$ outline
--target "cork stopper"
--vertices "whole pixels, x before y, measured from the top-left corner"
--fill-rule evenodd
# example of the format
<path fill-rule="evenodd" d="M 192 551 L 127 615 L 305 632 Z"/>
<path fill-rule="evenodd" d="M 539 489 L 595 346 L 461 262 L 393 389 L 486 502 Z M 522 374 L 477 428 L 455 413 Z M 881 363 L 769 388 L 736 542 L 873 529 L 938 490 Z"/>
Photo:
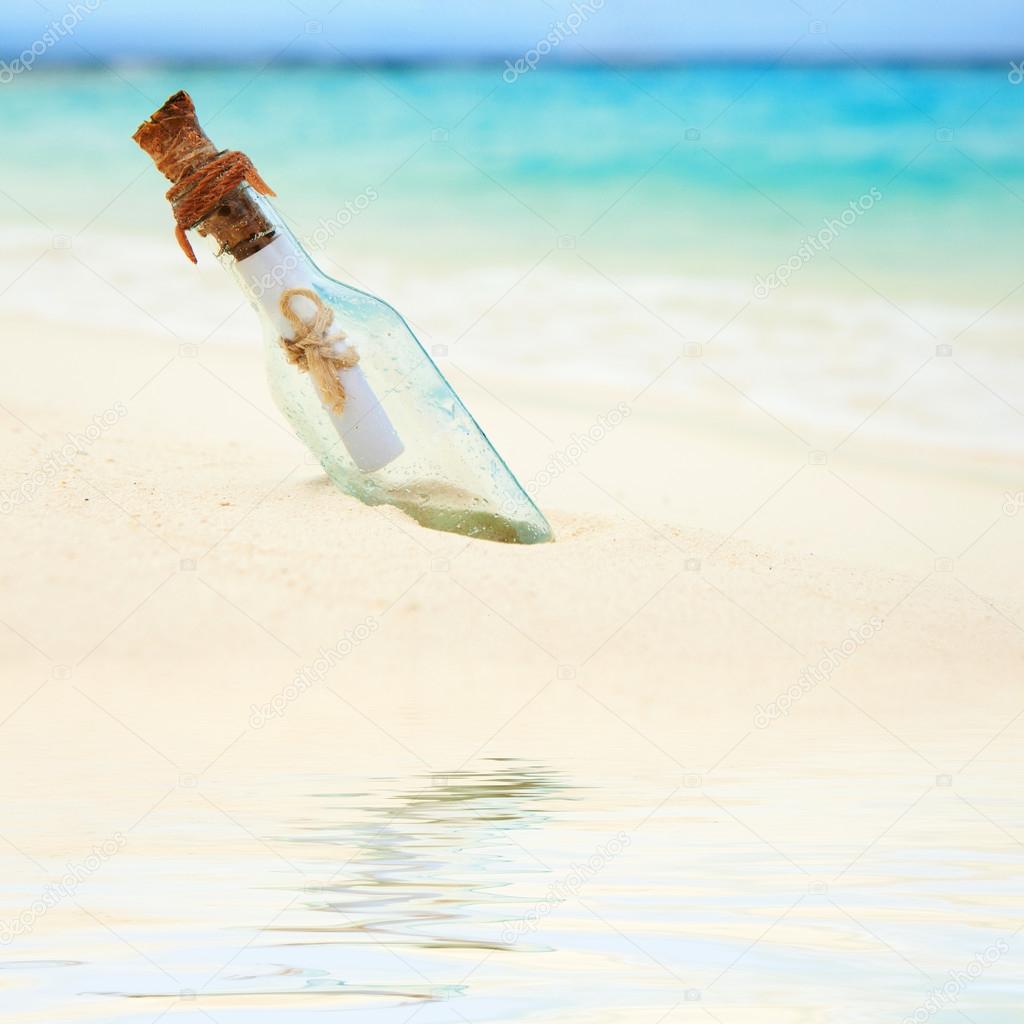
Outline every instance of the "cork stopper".
<path fill-rule="evenodd" d="M 183 232 L 193 229 L 216 240 L 222 250 L 241 260 L 262 249 L 274 239 L 274 226 L 244 186 L 247 181 L 264 194 L 273 194 L 243 154 L 219 152 L 200 125 L 192 99 L 185 91 L 177 91 L 133 134 L 133 139 L 152 159 L 156 167 L 173 185 L 166 195 L 172 204 L 178 226 L 178 239 L 186 253 L 195 263 L 195 258 Z"/>

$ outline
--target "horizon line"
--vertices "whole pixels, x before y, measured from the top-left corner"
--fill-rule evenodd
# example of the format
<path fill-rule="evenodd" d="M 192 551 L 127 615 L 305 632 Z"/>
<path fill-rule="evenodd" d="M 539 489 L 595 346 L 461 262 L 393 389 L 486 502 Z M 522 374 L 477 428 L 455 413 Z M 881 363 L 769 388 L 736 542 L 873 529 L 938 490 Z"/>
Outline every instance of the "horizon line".
<path fill-rule="evenodd" d="M 703 67 L 854 68 L 859 66 L 918 68 L 979 68 L 1015 64 L 1010 53 L 916 54 L 895 52 L 867 54 L 853 52 L 848 56 L 813 55 L 781 58 L 776 54 L 733 53 L 721 52 L 714 54 L 645 55 L 630 53 L 577 59 L 564 57 L 544 60 L 544 70 L 563 70 L 603 68 L 664 69 Z M 184 68 L 204 70 L 223 70 L 235 67 L 246 68 L 261 64 L 276 67 L 301 68 L 356 68 L 367 66 L 398 69 L 504 67 L 507 62 L 514 64 L 523 57 L 518 53 L 511 57 L 506 54 L 473 55 L 443 54 L 417 56 L 369 55 L 362 57 L 322 58 L 310 56 L 277 58 L 273 55 L 255 53 L 247 56 L 197 57 L 115 55 L 108 57 L 86 56 L 40 61 L 34 70 L 97 69 L 108 67 L 153 70 Z M 0 61 L 16 61 L 20 54 L 1 54 Z"/>

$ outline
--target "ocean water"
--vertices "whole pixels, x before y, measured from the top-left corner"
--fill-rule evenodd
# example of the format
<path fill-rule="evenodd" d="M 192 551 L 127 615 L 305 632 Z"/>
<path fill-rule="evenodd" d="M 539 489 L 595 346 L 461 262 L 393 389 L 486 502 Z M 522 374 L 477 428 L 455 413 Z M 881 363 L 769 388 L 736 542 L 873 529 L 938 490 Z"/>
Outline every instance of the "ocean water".
<path fill-rule="evenodd" d="M 92 852 L 50 856 L 28 855 L 54 825 L 34 822 L 30 807 L 6 824 L 19 846 L 3 851 L 1 990 L 5 1020 L 154 1024 L 159 1020 L 307 1024 L 355 1015 L 372 1022 L 564 1021 L 612 1024 L 639 1019 L 757 1024 L 1009 1023 L 1019 1018 L 1021 884 L 1014 844 L 977 814 L 978 802 L 1005 822 L 1014 819 L 1013 756 L 982 763 L 958 782 L 971 797 L 963 802 L 892 748 L 857 770 L 849 752 L 766 766 L 748 758 L 731 767 L 688 775 L 670 765 L 578 758 L 454 758 L 450 770 L 366 776 L 342 753 L 334 776 L 309 773 L 301 756 L 290 771 L 268 771 L 248 754 L 224 769 L 174 781 L 157 768 L 129 781 L 114 779 L 112 761 L 84 764 L 79 791 L 104 779 L 115 788 L 97 811 Z M 101 832 L 115 805 L 123 827 L 108 835 Z M 616 748 L 620 724 L 596 730 Z M 80 808 L 70 807 L 70 820 L 81 830 Z"/>
<path fill-rule="evenodd" d="M 983 451 L 1020 450 L 1022 373 L 1017 347 L 1024 309 L 1019 241 L 1024 223 L 1024 171 L 1018 153 L 1024 93 L 1008 67 L 910 68 L 702 66 L 671 68 L 544 68 L 506 82 L 500 67 L 377 67 L 105 68 L 27 73 L 3 87 L 0 123 L 9 142 L 0 179 L 2 303 L 27 313 L 153 327 L 123 302 L 112 303 L 97 274 L 179 336 L 207 338 L 229 311 L 216 283 L 197 290 L 170 239 L 163 183 L 129 139 L 134 127 L 177 87 L 190 90 L 215 142 L 248 151 L 277 192 L 279 207 L 328 273 L 391 299 L 429 344 L 474 369 L 567 382 L 597 381 L 666 400 L 765 408 L 812 444 L 828 447 L 857 429 L 861 436 Z M 230 323 L 213 340 L 244 341 L 250 334 Z M 728 384 L 709 390 L 706 369 Z M 43 263 L 20 276 L 39 252 Z"/>

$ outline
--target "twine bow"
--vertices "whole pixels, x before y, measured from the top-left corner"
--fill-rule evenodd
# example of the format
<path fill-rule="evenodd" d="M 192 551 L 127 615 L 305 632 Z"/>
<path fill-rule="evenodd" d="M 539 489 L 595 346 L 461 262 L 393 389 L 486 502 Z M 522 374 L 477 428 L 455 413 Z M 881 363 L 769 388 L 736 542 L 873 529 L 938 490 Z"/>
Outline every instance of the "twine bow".
<path fill-rule="evenodd" d="M 353 367 L 358 363 L 358 353 L 349 346 L 339 347 L 347 336 L 342 329 L 329 334 L 335 314 L 314 291 L 304 288 L 291 288 L 283 292 L 280 299 L 281 312 L 294 328 L 294 336 L 290 339 L 281 337 L 280 341 L 290 362 L 309 373 L 325 406 L 338 415 L 344 408 L 346 397 L 345 389 L 339 376 L 339 371 Z M 308 320 L 296 312 L 292 304 L 296 297 L 304 298 L 314 305 L 314 313 Z"/>

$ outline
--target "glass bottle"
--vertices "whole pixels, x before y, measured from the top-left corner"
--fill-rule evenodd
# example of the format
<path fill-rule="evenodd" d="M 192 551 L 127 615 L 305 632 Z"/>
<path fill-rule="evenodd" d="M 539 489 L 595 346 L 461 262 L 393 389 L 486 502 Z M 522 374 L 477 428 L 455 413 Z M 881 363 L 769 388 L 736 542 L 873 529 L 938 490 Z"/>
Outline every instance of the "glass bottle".
<path fill-rule="evenodd" d="M 218 149 L 202 128 L 190 95 L 179 89 L 132 136 L 172 185 L 166 194 L 175 214 L 177 240 L 192 263 L 197 259 L 185 232 L 192 230 L 209 239 L 261 319 L 271 393 L 283 414 L 340 489 L 371 505 L 391 504 L 425 526 L 469 536 L 516 543 L 536 543 L 553 539 L 550 527 L 400 316 L 388 303 L 326 276 L 302 248 L 266 197 L 273 194 L 249 159 L 239 151 Z"/>
<path fill-rule="evenodd" d="M 278 215 L 269 199 L 242 185 L 272 230 L 273 240 L 242 260 L 221 247 L 218 255 L 256 311 L 262 324 L 268 378 L 273 398 L 294 430 L 318 459 L 328 476 L 341 490 L 370 505 L 394 505 L 425 527 L 486 539 L 527 544 L 552 540 L 552 532 L 545 518 L 511 472 L 399 313 L 381 299 L 332 279 L 319 269 Z M 291 361 L 281 340 L 295 336 L 295 317 L 309 322 L 319 310 L 330 310 L 332 331 L 345 336 L 338 344 L 356 352 L 358 363 L 339 372 L 346 398 L 340 415 L 329 409 L 310 374 Z"/>

